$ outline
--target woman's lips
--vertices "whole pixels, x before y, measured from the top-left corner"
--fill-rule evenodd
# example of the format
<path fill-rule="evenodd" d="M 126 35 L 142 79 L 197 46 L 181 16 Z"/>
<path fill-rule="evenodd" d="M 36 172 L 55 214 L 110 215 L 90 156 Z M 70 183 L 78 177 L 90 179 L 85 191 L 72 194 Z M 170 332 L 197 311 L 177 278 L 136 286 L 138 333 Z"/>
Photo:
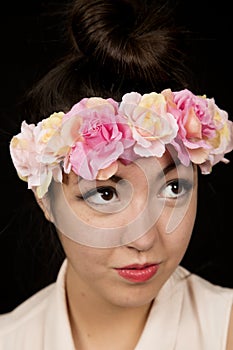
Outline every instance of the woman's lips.
<path fill-rule="evenodd" d="M 150 279 L 155 275 L 158 270 L 159 266 L 159 264 L 147 264 L 145 265 L 132 265 L 126 266 L 122 268 L 116 268 L 116 270 L 120 276 L 127 280 L 134 282 L 144 282 Z"/>

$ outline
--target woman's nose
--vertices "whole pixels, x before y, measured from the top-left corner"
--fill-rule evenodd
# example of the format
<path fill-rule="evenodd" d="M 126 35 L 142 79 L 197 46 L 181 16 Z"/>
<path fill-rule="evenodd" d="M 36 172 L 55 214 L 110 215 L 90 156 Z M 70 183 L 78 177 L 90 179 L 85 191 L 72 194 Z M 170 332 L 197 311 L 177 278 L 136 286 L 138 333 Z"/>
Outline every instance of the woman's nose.
<path fill-rule="evenodd" d="M 127 244 L 128 249 L 129 248 L 132 248 L 138 251 L 147 251 L 149 250 L 158 242 L 159 238 L 157 227 L 157 226 L 155 223 L 149 230 L 143 231 L 143 226 L 142 229 L 142 234 L 138 238 L 131 242 Z"/>
<path fill-rule="evenodd" d="M 138 251 L 149 250 L 156 242 L 159 238 L 158 231 L 158 226 L 159 218 L 161 215 L 163 208 L 159 205 L 157 201 L 151 200 L 147 197 L 146 201 L 144 196 L 140 196 L 134 200 L 134 205 L 132 205 L 131 209 L 134 213 L 137 213 L 134 218 L 131 222 L 128 228 L 135 237 L 127 246 L 133 248 L 137 249 Z"/>
<path fill-rule="evenodd" d="M 150 191 L 149 184 L 145 178 L 143 184 L 141 180 L 140 185 L 134 185 L 134 192 L 130 202 L 127 208 L 124 212 L 124 223 L 126 224 L 124 232 L 124 236 L 130 239 L 126 243 L 128 247 L 137 249 L 139 251 L 148 250 L 155 244 L 158 239 L 158 221 L 163 211 L 163 202 L 159 201 L 152 191 Z"/>

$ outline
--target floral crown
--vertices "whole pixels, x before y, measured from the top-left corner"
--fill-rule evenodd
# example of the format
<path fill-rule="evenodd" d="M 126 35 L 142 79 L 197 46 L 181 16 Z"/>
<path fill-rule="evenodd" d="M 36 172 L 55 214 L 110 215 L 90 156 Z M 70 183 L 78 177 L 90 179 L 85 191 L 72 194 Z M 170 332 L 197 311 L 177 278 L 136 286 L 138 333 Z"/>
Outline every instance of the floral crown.
<path fill-rule="evenodd" d="M 41 121 L 36 125 L 22 122 L 21 132 L 12 138 L 10 144 L 10 151 L 13 162 L 19 176 L 23 180 L 28 182 L 28 188 L 36 192 L 37 196 L 41 199 L 46 193 L 53 178 L 56 182 L 62 182 L 62 175 L 71 171 L 88 180 L 101 179 L 107 179 L 117 172 L 118 160 L 127 164 L 141 157 L 162 157 L 168 145 L 172 145 L 177 153 L 177 157 L 183 165 L 187 166 L 192 162 L 199 165 L 202 173 L 207 174 L 211 172 L 212 166 L 221 161 L 228 163 L 224 155 L 233 149 L 233 122 L 229 120 L 227 112 L 218 108 L 213 98 L 209 99 L 204 96 L 197 96 L 187 89 L 173 92 L 168 88 L 159 93 L 153 92 L 142 95 L 136 92 L 126 93 L 119 104 L 111 98 L 105 99 L 98 97 L 84 98 L 72 107 L 68 113 L 56 112 Z"/>

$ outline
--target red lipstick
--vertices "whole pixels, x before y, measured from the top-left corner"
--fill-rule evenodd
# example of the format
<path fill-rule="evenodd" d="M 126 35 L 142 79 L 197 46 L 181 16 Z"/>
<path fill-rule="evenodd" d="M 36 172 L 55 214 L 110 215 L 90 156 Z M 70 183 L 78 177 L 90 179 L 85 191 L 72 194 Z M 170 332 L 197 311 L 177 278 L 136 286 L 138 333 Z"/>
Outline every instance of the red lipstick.
<path fill-rule="evenodd" d="M 124 266 L 126 267 L 116 269 L 119 275 L 125 279 L 134 282 L 140 283 L 145 282 L 153 277 L 156 273 L 159 267 L 159 264 L 147 264 L 143 265 L 133 264 L 135 265 Z"/>

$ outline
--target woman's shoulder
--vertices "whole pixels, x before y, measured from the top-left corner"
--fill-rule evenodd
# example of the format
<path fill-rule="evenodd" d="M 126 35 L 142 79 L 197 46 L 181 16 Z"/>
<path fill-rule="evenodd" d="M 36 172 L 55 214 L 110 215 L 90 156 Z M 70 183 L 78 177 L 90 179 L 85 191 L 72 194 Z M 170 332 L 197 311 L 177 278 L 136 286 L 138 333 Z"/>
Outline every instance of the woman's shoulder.
<path fill-rule="evenodd" d="M 39 291 L 14 309 L 8 313 L 0 315 L 0 350 L 24 349 L 27 350 L 31 349 L 38 350 L 43 348 L 44 318 L 53 293 L 54 287 L 52 284 Z"/>
<path fill-rule="evenodd" d="M 48 285 L 34 294 L 19 305 L 11 311 L 4 314 L 0 314 L 0 340 L 3 335 L 15 330 L 20 327 L 38 322 L 39 323 L 51 302 L 56 300 L 58 295 L 63 303 L 64 291 L 64 284 L 66 269 L 66 265 L 67 263 L 65 259 L 60 268 L 56 281 Z"/>
<path fill-rule="evenodd" d="M 10 350 L 14 349 L 21 350 L 29 350 L 54 349 L 58 350 L 69 349 L 74 349 L 68 317 L 67 304 L 66 306 L 65 282 L 66 260 L 62 265 L 58 274 L 56 281 L 38 292 L 10 312 L 2 315 L 0 315 L 0 350 Z"/>
<path fill-rule="evenodd" d="M 233 289 L 218 285 L 213 283 L 197 274 L 193 273 L 180 265 L 172 276 L 175 281 L 175 285 L 181 285 L 178 289 L 182 295 L 180 311 L 180 321 L 178 334 L 179 340 L 183 347 L 181 348 L 200 349 L 224 349 L 224 350 L 228 349 L 226 346 L 227 342 L 232 341 L 229 337 L 229 335 L 232 325 L 232 319 L 231 319 L 233 303 Z M 188 345 L 191 338 L 194 344 Z"/>
<path fill-rule="evenodd" d="M 47 307 L 49 300 L 54 289 L 54 284 L 52 284 L 39 291 L 33 295 L 10 312 L 0 315 L 0 350 L 1 348 L 1 339 L 8 336 L 8 338 L 11 334 L 15 334 L 18 331 L 22 332 L 31 330 L 34 326 L 38 327 L 42 319 Z"/>
<path fill-rule="evenodd" d="M 0 339 L 5 334 L 18 331 L 16 330 L 25 327 L 29 327 L 34 325 L 40 323 L 45 314 L 47 310 L 49 305 L 58 298 L 60 303 L 62 303 L 64 298 L 64 283 L 67 263 L 65 259 L 60 268 L 56 281 L 45 287 L 33 295 L 18 306 L 14 309 L 6 314 L 0 315 Z M 59 296 L 59 298 L 56 297 Z"/>
<path fill-rule="evenodd" d="M 214 340 L 214 342 L 211 346 L 215 349 L 232 349 L 233 343 L 232 331 L 233 329 L 233 289 L 219 285 L 213 283 L 196 274 L 190 272 L 183 267 L 179 267 L 176 272 L 179 277 L 184 282 L 183 313 L 184 319 L 191 321 L 190 315 L 193 315 L 192 320 L 195 320 L 195 324 L 198 324 L 199 331 L 197 331 L 198 336 L 205 342 L 205 334 L 208 333 L 208 338 Z M 194 329 L 194 323 L 192 329 Z"/>

